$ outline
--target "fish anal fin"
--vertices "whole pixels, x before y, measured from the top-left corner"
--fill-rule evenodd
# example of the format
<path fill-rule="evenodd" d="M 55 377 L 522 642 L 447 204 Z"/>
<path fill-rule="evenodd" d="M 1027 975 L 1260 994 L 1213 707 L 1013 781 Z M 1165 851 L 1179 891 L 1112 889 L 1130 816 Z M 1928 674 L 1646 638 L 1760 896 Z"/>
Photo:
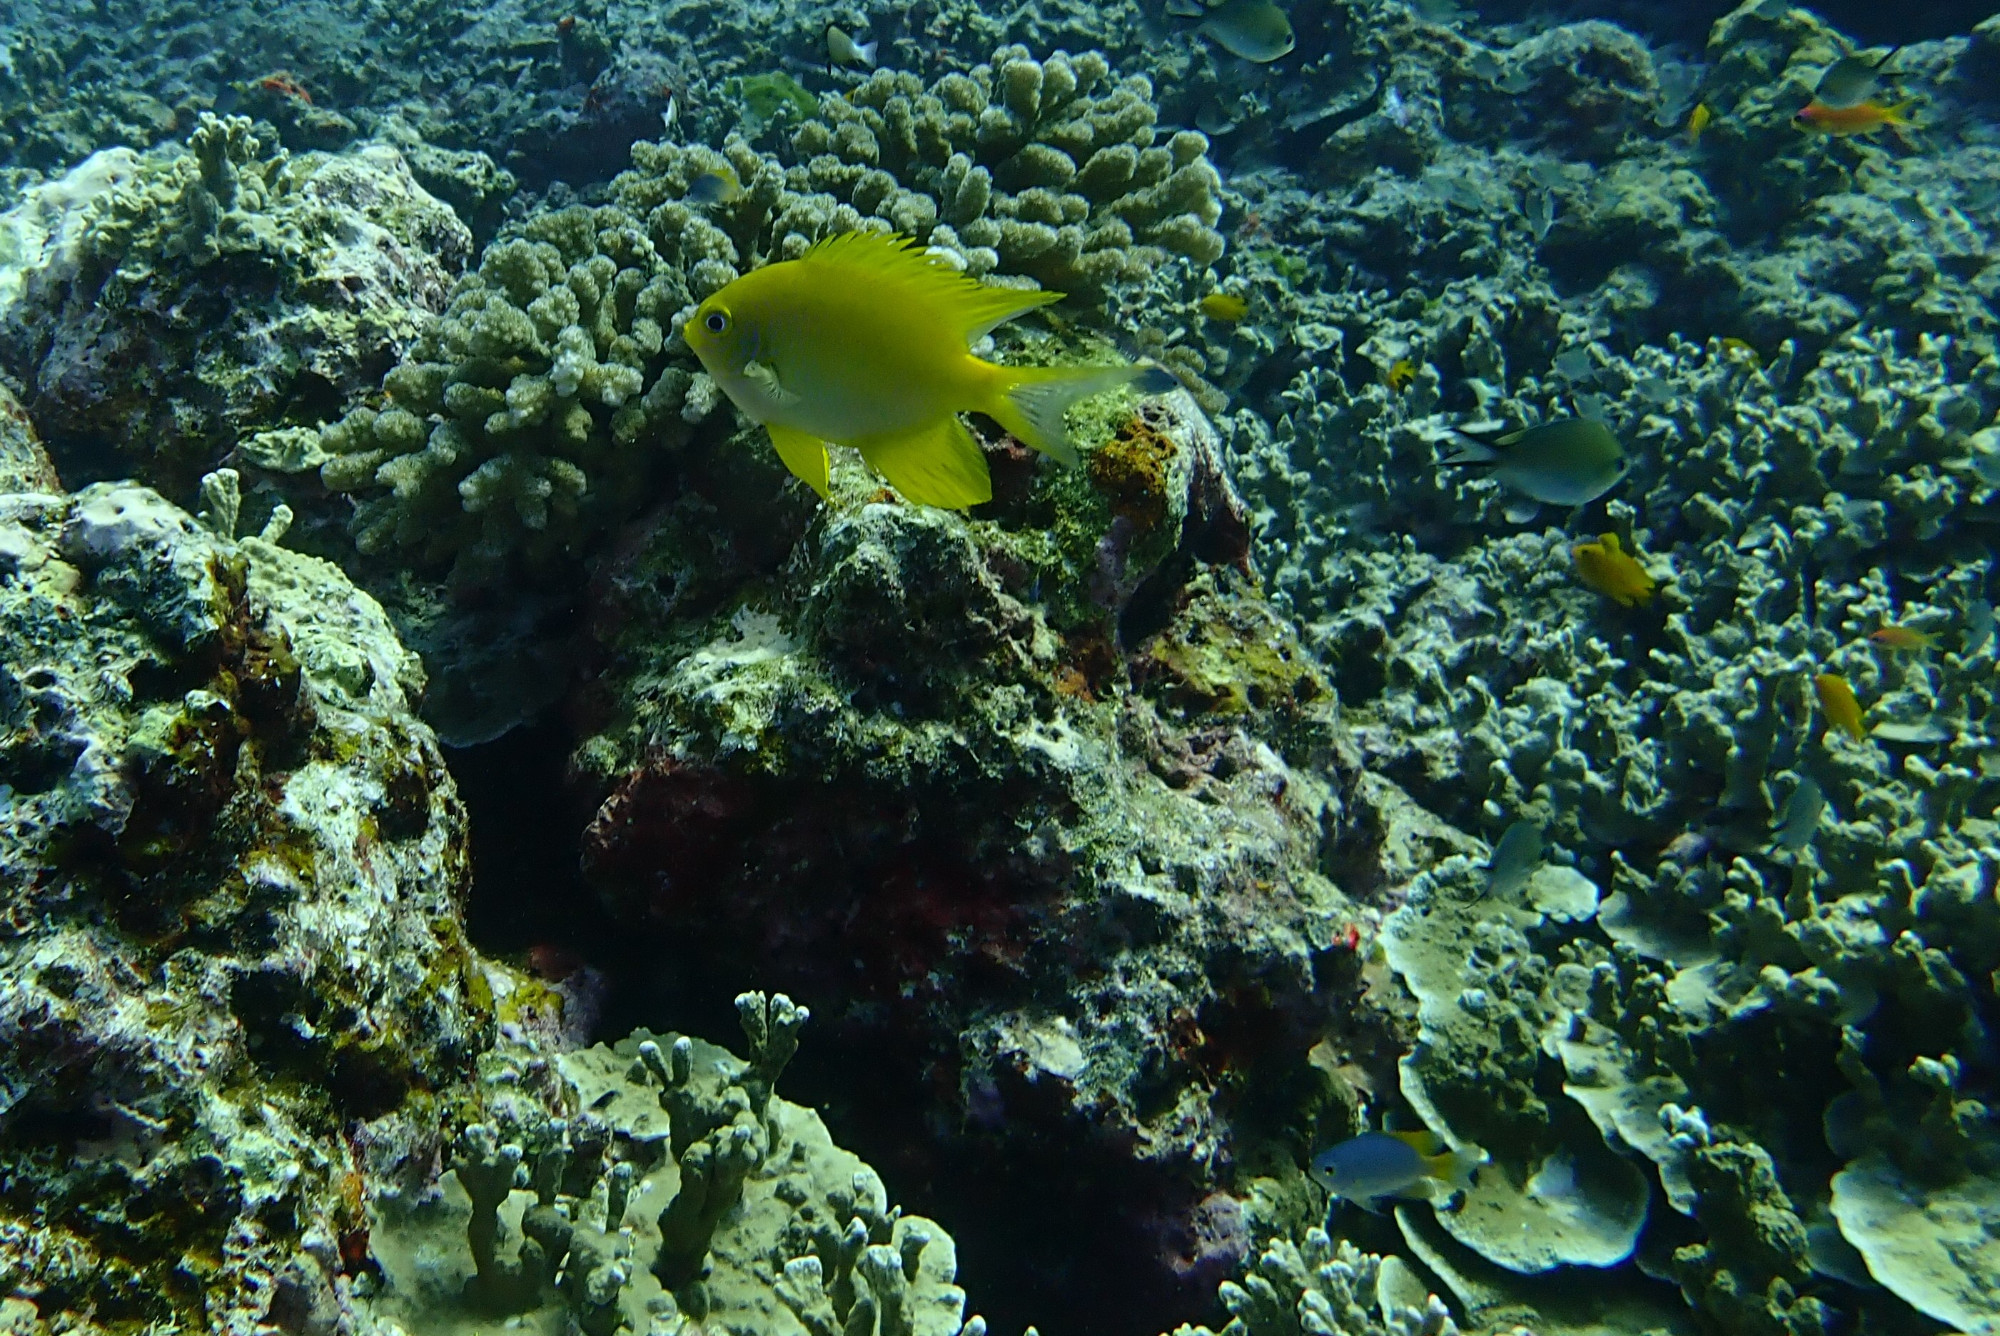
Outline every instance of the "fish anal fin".
<path fill-rule="evenodd" d="M 963 509 L 992 499 L 991 480 L 984 454 L 961 420 L 949 413 L 934 424 L 903 435 L 864 438 L 851 442 L 862 454 L 865 460 L 910 502 L 948 509 Z"/>
<path fill-rule="evenodd" d="M 830 479 L 830 459 L 824 442 L 808 433 L 776 424 L 766 424 L 766 429 L 783 463 L 792 474 L 808 484 L 823 499 L 829 499 Z"/>
<path fill-rule="evenodd" d="M 937 311 L 971 343 L 1005 321 L 1033 309 L 1061 300 L 1063 292 L 1009 288 L 985 285 L 929 253 L 920 243 L 902 234 L 872 231 L 839 233 L 819 241 L 802 256 L 800 263 L 842 271 L 842 277 L 872 301 L 888 307 Z"/>

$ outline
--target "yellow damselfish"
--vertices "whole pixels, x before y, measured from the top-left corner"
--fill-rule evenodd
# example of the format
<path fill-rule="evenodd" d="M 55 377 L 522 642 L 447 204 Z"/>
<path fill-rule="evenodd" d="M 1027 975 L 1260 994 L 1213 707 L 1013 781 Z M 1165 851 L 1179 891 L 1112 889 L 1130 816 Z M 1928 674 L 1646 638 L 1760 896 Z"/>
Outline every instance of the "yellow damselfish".
<path fill-rule="evenodd" d="M 1245 319 L 1249 310 L 1248 301 L 1240 294 L 1218 291 L 1205 296 L 1199 301 L 1200 310 L 1210 319 L 1225 323 L 1238 323 Z"/>
<path fill-rule="evenodd" d="M 1862 708 L 1851 686 L 1843 675 L 1835 673 L 1822 673 L 1814 675 L 1813 686 L 1822 710 L 1829 723 L 1857 742 L 1866 736 Z"/>
<path fill-rule="evenodd" d="M 1616 535 L 1606 533 L 1596 542 L 1581 542 L 1572 546 L 1572 555 L 1578 576 L 1584 584 L 1628 607 L 1645 605 L 1653 596 L 1659 582 L 1632 556 L 1623 550 Z"/>
<path fill-rule="evenodd" d="M 1072 465 L 1078 457 L 1064 430 L 1063 413 L 1072 402 L 1142 378 L 1163 379 L 1152 366 L 1017 367 L 992 364 L 971 355 L 969 345 L 1009 318 L 1061 299 L 1061 293 L 984 286 L 904 236 L 852 231 L 822 240 L 796 260 L 771 264 L 736 279 L 701 303 L 683 329 L 687 342 L 720 387 L 746 416 L 765 426 L 785 466 L 825 498 L 829 488 L 828 442 L 852 447 L 911 502 L 956 509 L 989 501 L 992 487 L 984 455 L 957 413 L 982 412 L 1031 447 Z"/>

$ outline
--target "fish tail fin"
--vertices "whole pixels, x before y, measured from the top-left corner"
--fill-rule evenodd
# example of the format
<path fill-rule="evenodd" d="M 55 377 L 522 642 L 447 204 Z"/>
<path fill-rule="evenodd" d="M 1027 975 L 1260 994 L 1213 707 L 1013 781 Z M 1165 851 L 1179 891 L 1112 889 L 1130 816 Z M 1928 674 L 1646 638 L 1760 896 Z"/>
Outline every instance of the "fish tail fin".
<path fill-rule="evenodd" d="M 876 65 L 876 58 L 879 45 L 879 39 L 862 44 L 856 44 L 855 51 L 863 64 L 870 69 Z"/>
<path fill-rule="evenodd" d="M 1444 1184 L 1453 1192 L 1465 1191 L 1470 1188 L 1474 1174 L 1489 1158 L 1484 1151 L 1474 1146 L 1466 1149 L 1450 1150 L 1424 1159 L 1427 1176 Z"/>
<path fill-rule="evenodd" d="M 1068 438 L 1063 413 L 1077 401 L 1153 375 L 1159 368 L 1144 364 L 1111 367 L 999 367 L 995 390 L 989 402 L 978 407 L 1016 438 L 1066 464 L 1075 465 L 1080 459 Z"/>
<path fill-rule="evenodd" d="M 1917 122 L 1907 114 L 1916 104 L 1916 98 L 1910 97 L 1883 108 L 1882 115 L 1885 122 L 1892 126 L 1904 128 L 1917 128 Z"/>

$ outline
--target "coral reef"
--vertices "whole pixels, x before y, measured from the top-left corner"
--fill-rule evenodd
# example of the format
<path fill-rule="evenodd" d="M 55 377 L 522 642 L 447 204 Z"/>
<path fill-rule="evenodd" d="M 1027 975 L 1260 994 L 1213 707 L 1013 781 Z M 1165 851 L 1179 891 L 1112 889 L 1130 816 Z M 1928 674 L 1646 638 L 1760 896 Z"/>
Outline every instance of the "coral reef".
<path fill-rule="evenodd" d="M 164 1331 L 235 1330 L 330 1310 L 359 1220 L 345 1138 L 353 1123 L 423 1106 L 463 1076 L 490 1039 L 490 1016 L 457 915 L 466 884 L 464 816 L 435 740 L 410 711 L 423 674 L 376 606 L 332 566 L 257 538 L 231 539 L 234 478 L 210 483 L 209 529 L 143 487 L 101 483 L 74 494 L 0 494 L 0 858 L 8 870 L 0 907 L 0 1277 L 47 1324 L 88 1321 Z"/>
<path fill-rule="evenodd" d="M 727 530 L 716 503 L 686 495 L 625 561 L 613 653 L 597 674 L 606 718 L 577 756 L 610 790 L 585 838 L 585 870 L 635 932 L 661 933 L 723 971 L 755 966 L 811 1005 L 850 1053 L 917 1052 L 925 1071 L 898 1073 L 950 1110 L 901 1153 L 937 1163 L 1047 1156 L 1054 1145 L 1121 1189 L 1077 1203 L 1106 1223 L 1105 1254 L 1171 1313 L 1215 1279 L 1213 1266 L 1184 1268 L 1172 1239 L 1229 1180 L 1228 1166 L 1267 1136 L 1226 1111 L 1262 1097 L 1249 1054 L 1291 1051 L 1301 1063 L 1342 961 L 1346 903 L 1320 872 L 1320 849 L 1343 824 L 1327 686 L 1229 562 L 1242 556 L 1241 516 L 1214 466 L 1214 436 L 1185 393 L 1152 400 L 1106 396 L 1079 437 L 1085 470 L 1039 470 L 992 521 L 884 502 L 835 476 L 835 498 L 769 576 L 718 602 L 703 593 L 705 557 L 683 535 Z"/>
<path fill-rule="evenodd" d="M 487 1056 L 481 1083 L 495 1095 L 488 1120 L 465 1125 L 451 1146 L 450 1181 L 418 1196 L 384 1197 L 373 1214 L 371 1239 L 383 1268 L 356 1308 L 382 1332 L 465 1330 L 482 1317 L 534 1322 L 560 1314 L 585 1333 L 757 1330 L 779 1336 L 979 1336 L 985 1323 L 965 1316 L 952 1241 L 938 1225 L 892 1206 L 879 1175 L 832 1142 L 818 1115 L 771 1093 L 808 1015 L 784 997 L 752 993 L 737 998 L 750 1060 L 685 1036 L 634 1035 L 614 1045 L 550 1054 L 526 1034 Z"/>
<path fill-rule="evenodd" d="M 794 258 L 822 236 L 864 227 L 896 229 L 957 257 L 969 272 L 1040 281 L 1095 303 L 1112 284 L 1134 284 L 1174 251 L 1203 266 L 1221 254 L 1219 182 L 1201 135 L 1184 132 L 1155 147 L 1155 110 L 1144 78 L 1113 82 L 1099 54 L 1034 61 L 1020 48 L 1004 48 L 989 62 L 926 87 L 912 74 L 881 72 L 843 98 L 828 97 L 768 155 L 733 136 L 722 151 L 662 142 L 633 145 L 633 168 L 611 183 L 608 204 L 539 213 L 504 233 L 455 292 L 449 310 L 385 382 L 386 401 L 357 409 L 323 433 L 321 478 L 332 490 L 356 495 L 355 537 L 364 554 L 397 553 L 426 566 L 455 562 L 460 580 L 476 583 L 506 569 L 558 570 L 635 509 L 664 461 L 672 459 L 720 398 L 677 332 L 695 303 L 764 260 Z M 697 179 L 722 172 L 741 184 L 740 198 L 705 207 L 688 196 Z"/>
<path fill-rule="evenodd" d="M 288 155 L 244 117 L 204 117 L 179 145 L 144 155 L 111 148 L 33 191 L 1 224 L 14 259 L 0 285 L 0 362 L 25 385 L 23 399 L 61 465 L 92 477 L 121 469 L 185 502 L 192 499 L 195 480 L 256 431 L 312 425 L 378 379 L 443 302 L 450 280 L 470 256 L 471 236 L 450 210 L 416 184 L 396 151 L 377 145 L 342 154 Z"/>
<path fill-rule="evenodd" d="M 673 323 L 694 301 L 684 270 L 667 262 L 650 237 L 620 210 L 576 207 L 537 216 L 483 253 L 477 271 L 458 286 L 445 313 L 387 376 L 382 406 L 357 408 L 321 433 L 319 477 L 334 492 L 361 494 L 352 526 L 363 554 L 399 554 L 427 567 L 454 560 L 460 580 L 475 583 L 508 574 L 514 556 L 531 568 L 554 566 L 637 507 L 661 453 L 690 431 L 683 415 L 692 376 L 665 358 Z"/>

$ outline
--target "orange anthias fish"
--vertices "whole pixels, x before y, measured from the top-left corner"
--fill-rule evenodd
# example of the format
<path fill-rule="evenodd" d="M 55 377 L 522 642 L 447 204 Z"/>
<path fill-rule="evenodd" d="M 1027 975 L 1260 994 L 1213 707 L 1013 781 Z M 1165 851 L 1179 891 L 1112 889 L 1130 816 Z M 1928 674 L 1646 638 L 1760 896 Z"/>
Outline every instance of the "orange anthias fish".
<path fill-rule="evenodd" d="M 1571 552 L 1578 577 L 1587 586 L 1627 607 L 1639 606 L 1651 601 L 1659 582 L 1643 568 L 1633 556 L 1623 550 L 1616 534 L 1604 534 L 1595 542 L 1584 542 L 1573 545 Z"/>
<path fill-rule="evenodd" d="M 1858 742 L 1867 735 L 1862 723 L 1862 709 L 1851 686 L 1842 675 L 1835 673 L 1819 673 L 1813 679 L 1816 696 L 1828 722 Z"/>
<path fill-rule="evenodd" d="M 1935 650 L 1938 645 L 1937 639 L 1934 635 L 1900 625 L 1887 624 L 1870 633 L 1867 637 L 1871 643 L 1891 651 L 1917 653 Z"/>
<path fill-rule="evenodd" d="M 1874 100 L 1865 101 L 1853 106 L 1835 106 L 1815 99 L 1795 115 L 1794 123 L 1803 129 L 1833 135 L 1844 136 L 1871 132 L 1885 126 L 1900 128 L 1909 127 L 1912 123 L 1905 114 L 1913 103 L 1910 99 L 1891 105 Z"/>

